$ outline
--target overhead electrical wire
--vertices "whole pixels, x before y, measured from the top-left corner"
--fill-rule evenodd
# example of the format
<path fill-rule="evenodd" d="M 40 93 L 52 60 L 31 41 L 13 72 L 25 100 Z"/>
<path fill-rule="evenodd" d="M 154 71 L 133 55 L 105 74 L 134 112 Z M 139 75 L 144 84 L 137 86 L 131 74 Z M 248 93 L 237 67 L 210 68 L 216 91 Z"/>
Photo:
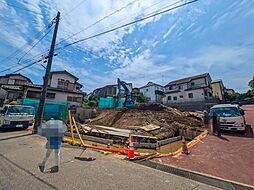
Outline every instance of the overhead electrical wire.
<path fill-rule="evenodd" d="M 120 29 L 137 23 L 148 19 L 165 13 L 173 10 L 190 4 L 199 1 L 197 0 L 191 0 L 193 1 L 186 2 L 177 6 L 170 8 L 167 9 L 150 15 L 144 17 L 128 23 L 105 31 L 88 37 L 84 38 L 81 39 L 73 42 L 62 47 L 63 48 L 69 47 L 70 46 L 87 40 L 103 35 L 114 31 Z"/>
<path fill-rule="evenodd" d="M 18 62 L 10 66 L 5 69 L 0 71 L 0 73 L 7 72 L 5 71 L 11 70 L 16 67 L 18 67 L 21 63 L 21 61 L 35 46 L 39 44 L 39 42 L 41 42 L 52 30 L 53 29 L 52 25 L 53 27 L 53 23 L 48 29 L 48 31 L 37 40 L 39 41 L 36 41 L 28 51 L 26 51 L 24 55 L 23 55 L 19 58 Z M 44 57 L 43 56 L 43 52 L 42 54 L 38 54 L 38 55 L 34 56 L 32 60 L 37 59 L 38 56 Z M 31 59 L 27 59 L 29 60 L 26 60 L 23 62 L 22 63 L 23 64 L 31 61 Z M 46 52 L 48 52 L 47 50 Z"/>
<path fill-rule="evenodd" d="M 159 12 L 155 11 L 157 13 L 151 14 L 150 14 L 144 17 L 128 23 L 122 25 L 105 31 L 103 32 L 98 33 L 94 35 L 88 36 L 90 37 L 83 38 L 79 40 L 73 42 L 62 47 L 57 49 L 63 50 L 63 49 L 73 45 L 90 39 L 106 34 L 114 31 L 131 25 L 148 19 L 171 11 L 179 8 L 193 3 L 199 1 L 197 0 L 191 0 L 193 1 L 186 2 L 182 4 L 167 9 Z M 43 60 L 39 60 L 34 62 L 33 62 L 13 72 L 14 73 L 18 72 L 31 66 L 37 63 L 42 61 Z"/>
<path fill-rule="evenodd" d="M 111 27 L 115 26 L 120 23 L 124 23 L 122 22 L 124 21 L 131 18 L 136 18 L 142 16 L 142 14 L 131 14 L 133 15 L 128 16 L 130 17 L 124 18 L 113 24 L 107 27 L 107 28 L 111 28 Z M 178 0 L 180 1 L 177 1 L 162 8 L 157 9 L 157 10 L 152 12 L 147 15 L 147 16 L 155 13 L 162 10 L 177 4 L 182 2 L 182 0 Z M 150 6 L 143 9 L 143 10 L 147 10 L 159 4 L 164 1 L 166 0 L 162 0 L 158 2 L 154 4 L 153 4 Z"/>
<path fill-rule="evenodd" d="M 129 6 L 133 4 L 137 1 L 138 1 L 140 0 L 136 0 L 132 1 L 129 3 L 112 12 L 105 16 L 93 23 L 89 25 L 80 31 L 73 34 L 65 39 L 61 41 L 56 44 L 57 45 L 61 44 L 64 41 L 66 41 L 71 38 L 92 27 L 104 20 L 112 16 L 121 11 Z"/>
<path fill-rule="evenodd" d="M 22 46 L 17 49 L 17 50 L 13 52 L 9 55 L 1 60 L 0 63 L 2 62 L 3 63 L 7 61 L 8 62 L 12 60 L 13 58 L 17 58 L 18 55 L 22 54 L 25 49 L 29 46 L 30 46 L 29 42 L 26 43 Z M 41 38 L 47 30 L 48 29 L 52 28 L 52 27 L 54 24 L 54 22 L 53 22 L 55 18 L 51 20 L 47 26 L 43 27 L 44 28 L 35 34 L 37 35 L 34 35 L 34 38 L 32 42 L 32 47 L 33 45 L 37 39 Z"/>
<path fill-rule="evenodd" d="M 99 23 L 104 20 L 128 7 L 129 6 L 134 4 L 134 3 L 139 0 L 135 0 L 118 9 L 112 12 L 98 20 L 90 25 L 86 27 L 80 31 L 76 33 L 74 33 L 67 38 L 62 40 L 56 44 L 56 46 L 60 46 L 64 41 L 66 41 L 71 38 L 83 32 Z M 123 21 L 134 17 L 141 16 L 141 14 L 137 15 L 136 14 L 132 14 L 127 17 L 123 18 L 123 19 L 105 28 L 110 28 L 116 25 L 117 24 L 122 23 Z M 147 10 L 159 4 L 166 0 L 161 0 L 157 2 L 148 7 L 144 8 L 143 10 Z M 182 2 L 182 0 L 180 0 L 172 4 L 171 4 L 167 6 L 172 6 L 176 4 L 177 3 Z M 59 47 L 55 49 L 57 50 L 62 48 L 60 47 Z M 91 34 L 92 35 L 96 33 Z M 160 8 L 159 10 L 161 10 Z"/>
<path fill-rule="evenodd" d="M 35 46 L 39 44 L 39 42 L 40 42 L 52 31 L 53 27 L 50 27 L 48 31 L 35 43 L 34 43 L 30 49 L 29 50 L 25 52 L 26 53 L 22 55 L 19 59 L 17 64 L 19 64 L 22 59 L 35 47 L 37 47 Z"/>
<path fill-rule="evenodd" d="M 66 13 L 63 15 L 62 13 L 62 18 L 67 18 L 67 16 L 77 8 L 86 1 L 88 0 L 81 0 L 77 5 L 72 8 Z"/>

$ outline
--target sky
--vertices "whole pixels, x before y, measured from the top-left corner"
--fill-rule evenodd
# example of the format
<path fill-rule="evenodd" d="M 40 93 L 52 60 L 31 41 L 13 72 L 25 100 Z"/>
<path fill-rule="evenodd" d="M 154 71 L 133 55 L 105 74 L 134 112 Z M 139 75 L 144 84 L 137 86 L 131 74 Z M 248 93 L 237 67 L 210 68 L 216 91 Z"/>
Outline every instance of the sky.
<path fill-rule="evenodd" d="M 97 88 L 110 84 L 115 84 L 118 78 L 127 82 L 132 82 L 134 87 L 140 87 L 151 81 L 163 85 L 173 80 L 209 72 L 213 80 L 221 79 L 227 88 L 232 88 L 239 92 L 244 92 L 248 90 L 248 83 L 254 76 L 254 0 L 202 0 L 129 26 L 64 48 L 64 46 L 76 41 L 147 16 L 184 3 L 191 0 L 99 0 L 95 1 L 91 0 L 0 0 L 0 75 L 12 73 L 32 62 L 43 59 L 50 46 L 53 34 L 53 27 L 49 28 L 52 20 L 56 15 L 58 10 L 61 13 L 55 51 L 58 55 L 53 58 L 52 71 L 66 70 L 79 78 L 79 82 L 84 85 L 83 91 L 90 92 Z M 31 78 L 34 83 L 42 85 L 42 78 L 45 72 L 45 63 L 40 62 L 18 72 Z M 33 47 L 40 37 L 48 32 L 46 36 Z"/>

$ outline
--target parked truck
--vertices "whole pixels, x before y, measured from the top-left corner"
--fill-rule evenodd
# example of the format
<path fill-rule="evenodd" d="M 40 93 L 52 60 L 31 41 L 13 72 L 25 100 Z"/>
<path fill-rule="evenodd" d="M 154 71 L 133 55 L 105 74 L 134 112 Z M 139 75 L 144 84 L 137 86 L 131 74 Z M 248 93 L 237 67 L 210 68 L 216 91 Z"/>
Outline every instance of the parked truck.
<path fill-rule="evenodd" d="M 33 125 L 34 121 L 35 115 L 34 107 L 30 106 L 16 105 L 4 105 L 0 110 L 0 128 L 28 128 L 28 127 Z"/>
<path fill-rule="evenodd" d="M 244 110 L 241 109 L 239 105 L 235 104 L 220 104 L 212 107 L 210 111 L 212 113 L 210 114 L 215 114 L 220 117 L 220 128 L 223 130 L 245 131 L 246 126 L 246 122 L 244 116 Z"/>

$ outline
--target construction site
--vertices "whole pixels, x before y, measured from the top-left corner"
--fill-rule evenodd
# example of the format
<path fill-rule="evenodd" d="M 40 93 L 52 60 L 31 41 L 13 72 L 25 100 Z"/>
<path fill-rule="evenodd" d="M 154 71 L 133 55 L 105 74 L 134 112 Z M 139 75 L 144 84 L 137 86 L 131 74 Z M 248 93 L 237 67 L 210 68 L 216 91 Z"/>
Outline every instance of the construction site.
<path fill-rule="evenodd" d="M 160 146 L 163 150 L 163 153 L 169 153 L 180 148 L 183 144 L 178 142 L 184 139 L 185 140 L 190 141 L 207 130 L 204 125 L 202 112 L 183 112 L 174 108 L 169 107 L 159 103 L 138 103 L 131 93 L 131 89 L 129 89 L 127 83 L 118 79 L 117 93 L 115 98 L 100 98 L 99 109 L 93 110 L 94 114 L 90 118 L 83 120 L 83 122 L 77 122 L 78 130 L 84 137 L 87 140 L 105 144 L 109 146 L 113 145 L 127 147 L 128 145 L 130 136 L 132 136 L 134 145 L 135 148 L 146 149 L 154 149 L 160 152 Z"/>

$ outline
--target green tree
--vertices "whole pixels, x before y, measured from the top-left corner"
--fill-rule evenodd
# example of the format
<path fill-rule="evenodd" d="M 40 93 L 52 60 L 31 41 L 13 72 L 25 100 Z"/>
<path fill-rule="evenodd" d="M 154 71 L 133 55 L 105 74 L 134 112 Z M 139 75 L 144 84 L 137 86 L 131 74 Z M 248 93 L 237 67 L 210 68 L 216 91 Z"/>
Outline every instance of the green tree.
<path fill-rule="evenodd" d="M 253 79 L 251 81 L 250 80 L 248 84 L 251 90 L 254 91 L 254 76 Z"/>
<path fill-rule="evenodd" d="M 149 98 L 142 93 L 139 93 L 137 98 L 137 102 L 141 103 L 145 103 L 148 102 Z"/>
<path fill-rule="evenodd" d="M 227 93 L 226 91 L 225 95 L 226 101 L 229 102 L 238 101 L 240 96 L 241 96 L 241 94 L 236 92 L 237 93 L 233 92 L 235 93 Z"/>
<path fill-rule="evenodd" d="M 83 107 L 86 108 L 97 107 L 98 105 L 99 99 L 97 95 L 93 93 L 93 94 L 90 95 L 89 98 L 85 98 L 83 102 Z"/>
<path fill-rule="evenodd" d="M 229 102 L 235 102 L 233 101 L 242 102 L 254 102 L 254 77 L 248 84 L 250 88 L 246 93 L 234 93 L 230 94 L 226 93 L 225 96 L 225 97 L 228 103 Z"/>

